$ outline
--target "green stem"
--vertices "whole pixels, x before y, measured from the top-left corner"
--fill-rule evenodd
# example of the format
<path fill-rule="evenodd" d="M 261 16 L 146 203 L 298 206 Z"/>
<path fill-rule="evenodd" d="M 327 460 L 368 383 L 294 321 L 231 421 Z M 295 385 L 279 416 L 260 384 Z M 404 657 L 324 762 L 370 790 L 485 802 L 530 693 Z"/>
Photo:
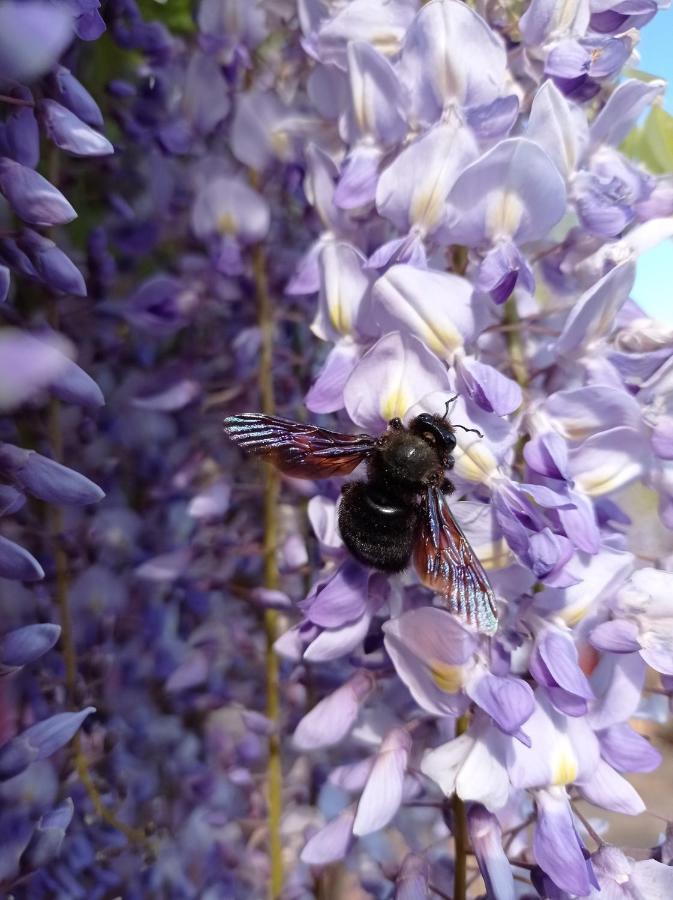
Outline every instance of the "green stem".
<path fill-rule="evenodd" d="M 274 645 L 278 635 L 278 611 L 266 610 L 264 616 L 264 626 L 266 641 L 265 667 L 266 683 L 266 714 L 276 727 L 270 736 L 267 770 L 268 822 L 270 868 L 269 896 L 274 900 L 280 896 L 283 883 L 283 866 L 280 827 L 282 811 L 282 768 L 279 733 L 280 707 L 279 665 Z M 273 379 L 273 353 L 274 325 L 272 303 L 268 282 L 265 248 L 259 243 L 252 250 L 252 266 L 257 300 L 258 322 L 261 338 L 259 383 L 262 411 L 269 416 L 275 413 L 275 401 Z M 278 524 L 277 509 L 280 485 L 277 471 L 270 466 L 264 466 L 263 525 L 264 586 L 270 589 L 279 588 L 279 576 L 276 558 L 278 541 Z M 253 186 L 258 187 L 258 176 L 251 172 L 250 179 Z"/>
<path fill-rule="evenodd" d="M 68 559 L 63 543 L 64 518 L 61 507 L 54 505 L 48 505 L 48 517 L 54 556 L 55 576 L 55 599 L 59 612 L 61 624 L 60 641 L 64 660 L 66 697 L 70 706 L 75 709 L 79 706 L 77 694 L 77 657 L 72 618 L 69 602 L 69 572 Z M 73 764 L 96 813 L 101 820 L 124 835 L 130 843 L 145 845 L 148 838 L 143 830 L 135 828 L 120 820 L 104 802 L 94 782 L 82 744 L 80 732 L 72 740 Z M 64 454 L 63 428 L 61 418 L 61 402 L 56 398 L 52 398 L 49 405 L 48 424 L 48 433 L 53 457 L 56 462 L 63 462 Z M 52 297 L 52 304 L 49 310 L 48 319 L 52 328 L 57 332 L 61 324 L 56 301 Z M 49 162 L 54 175 L 58 175 L 58 164 L 51 155 Z"/>
<path fill-rule="evenodd" d="M 454 885 L 453 900 L 466 900 L 467 890 L 467 858 L 469 847 L 465 804 L 455 792 L 452 799 L 454 850 Z M 465 714 L 457 720 L 456 729 L 456 736 L 463 734 L 467 729 L 469 722 L 469 715 Z"/>
<path fill-rule="evenodd" d="M 524 347 L 517 308 L 514 295 L 508 301 L 505 308 L 504 323 L 506 327 L 506 337 L 508 348 L 511 368 L 515 379 L 522 389 L 527 388 L 529 380 Z"/>

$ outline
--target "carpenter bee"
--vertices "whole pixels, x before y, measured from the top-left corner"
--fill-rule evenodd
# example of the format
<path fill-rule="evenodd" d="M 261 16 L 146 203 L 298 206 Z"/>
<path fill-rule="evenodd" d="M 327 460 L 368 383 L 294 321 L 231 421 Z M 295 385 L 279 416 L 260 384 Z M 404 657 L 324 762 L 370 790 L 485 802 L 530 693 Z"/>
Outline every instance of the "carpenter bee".
<path fill-rule="evenodd" d="M 224 431 L 236 445 L 274 464 L 282 473 L 301 478 L 320 478 L 349 474 L 366 459 L 368 478 L 344 483 L 338 511 L 338 525 L 341 536 L 350 553 L 363 565 L 389 573 L 401 572 L 413 561 L 422 583 L 440 595 L 447 609 L 485 634 L 493 634 L 498 626 L 494 593 L 483 568 L 443 498 L 455 489 L 445 473 L 455 465 L 452 453 L 456 445 L 455 428 L 474 431 L 448 422 L 449 400 L 444 417 L 422 413 L 405 426 L 399 418 L 392 419 L 382 436 L 344 434 L 278 417 L 250 412 L 225 418 Z"/>

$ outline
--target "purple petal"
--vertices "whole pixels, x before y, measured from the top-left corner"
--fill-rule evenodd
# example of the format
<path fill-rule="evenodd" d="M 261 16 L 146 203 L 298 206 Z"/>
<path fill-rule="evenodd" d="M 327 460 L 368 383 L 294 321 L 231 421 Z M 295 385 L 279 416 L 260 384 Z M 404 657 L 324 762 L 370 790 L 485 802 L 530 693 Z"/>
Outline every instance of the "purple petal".
<path fill-rule="evenodd" d="M 631 54 L 633 47 L 633 42 L 628 36 L 619 38 L 603 38 L 588 40 L 586 44 L 591 53 L 589 73 L 593 79 L 610 78 L 619 73 Z"/>
<path fill-rule="evenodd" d="M 30 727 L 0 747 L 0 779 L 4 780 L 12 777 L 22 771 L 34 761 L 47 758 L 70 741 L 85 719 L 95 711 L 95 707 L 88 707 L 76 713 L 69 712 L 57 714 Z"/>
<path fill-rule="evenodd" d="M 439 124 L 406 147 L 381 174 L 376 191 L 376 205 L 380 215 L 388 219 L 404 234 L 414 227 L 424 235 L 430 234 L 442 224 L 445 213 L 445 201 L 456 177 L 467 164 L 476 158 L 478 152 L 471 132 L 465 127 L 455 124 Z"/>
<path fill-rule="evenodd" d="M 577 3 L 568 8 L 560 8 L 554 0 L 533 0 L 521 17 L 520 26 L 524 43 L 529 46 L 542 46 L 550 36 L 556 36 L 565 32 L 581 34 L 585 33 L 589 20 L 589 8 L 587 4 Z"/>
<path fill-rule="evenodd" d="M 92 96 L 79 80 L 73 76 L 69 69 L 60 64 L 48 78 L 50 92 L 61 104 L 69 109 L 82 120 L 94 128 L 103 128 L 104 121 L 100 108 Z"/>
<path fill-rule="evenodd" d="M 411 738 L 406 730 L 399 728 L 390 732 L 383 741 L 358 804 L 352 833 L 357 836 L 364 836 L 385 827 L 392 819 L 401 805 L 403 794 L 404 777 L 411 747 Z"/>
<path fill-rule="evenodd" d="M 572 544 L 579 550 L 592 554 L 598 553 L 601 545 L 601 535 L 596 518 L 596 510 L 590 498 L 584 495 L 573 491 L 570 495 L 576 508 L 559 508 L 557 512 L 562 528 Z"/>
<path fill-rule="evenodd" d="M 452 241 L 474 247 L 486 245 L 497 239 L 508 239 L 519 244 L 544 237 L 566 212 L 566 191 L 562 177 L 548 156 L 535 144 L 523 138 L 510 138 L 499 143 L 461 173 L 454 185 L 448 198 L 450 211 L 446 230 Z"/>
<path fill-rule="evenodd" d="M 0 155 L 10 157 L 23 165 L 33 169 L 38 167 L 40 155 L 40 137 L 39 128 L 33 108 L 20 106 L 15 108 L 6 119 L 4 125 L 4 134 L 0 128 Z M 32 103 L 32 93 L 25 89 L 14 91 L 22 95 L 16 99 L 24 99 Z"/>
<path fill-rule="evenodd" d="M 585 859 L 582 845 L 575 828 L 569 802 L 564 789 L 555 788 L 547 791 L 541 791 L 536 794 L 538 818 L 534 836 L 533 850 L 536 861 L 558 887 L 571 893 L 583 897 L 590 893 L 591 885 L 589 872 L 590 864 Z"/>
<path fill-rule="evenodd" d="M 231 497 L 231 484 L 226 479 L 219 479 L 197 494 L 191 501 L 187 511 L 190 517 L 212 521 L 220 518 L 228 511 Z"/>
<path fill-rule="evenodd" d="M 597 699 L 590 710 L 587 720 L 593 729 L 600 731 L 612 725 L 624 722 L 634 714 L 640 701 L 645 677 L 646 666 L 640 655 L 636 653 L 615 655 L 608 653 L 603 656 L 591 676 L 591 684 Z"/>
<path fill-rule="evenodd" d="M 673 868 L 653 859 L 647 859 L 636 862 L 632 871 L 630 882 L 635 892 L 643 898 L 651 897 L 655 900 L 664 900 L 672 895 L 673 889 Z"/>
<path fill-rule="evenodd" d="M 337 628 L 362 616 L 366 610 L 368 590 L 369 571 L 355 562 L 349 560 L 341 565 L 327 582 L 320 588 L 315 597 L 309 604 L 302 604 L 302 611 L 314 624 L 327 628 Z"/>
<path fill-rule="evenodd" d="M 360 711 L 360 707 L 374 687 L 374 683 L 370 675 L 362 671 L 356 673 L 348 682 L 322 700 L 307 714 L 302 718 L 294 732 L 293 742 L 298 750 L 312 750 L 336 744 L 346 736 L 355 722 Z"/>
<path fill-rule="evenodd" d="M 82 297 L 87 295 L 86 283 L 80 271 L 64 252 L 58 248 L 54 242 L 29 229 L 25 229 L 17 240 L 17 244 L 24 253 L 28 256 L 38 278 L 42 279 L 46 284 L 57 291 Z"/>
<path fill-rule="evenodd" d="M 621 143 L 636 123 L 641 114 L 665 90 L 665 81 L 657 80 L 648 83 L 635 79 L 627 79 L 616 87 L 592 123 L 590 129 L 592 144 L 611 144 L 615 146 Z"/>
<path fill-rule="evenodd" d="M 350 653 L 360 646 L 369 631 L 372 615 L 371 609 L 366 608 L 365 612 L 358 618 L 339 627 L 322 630 L 304 651 L 303 658 L 309 662 L 323 662 L 338 659 Z"/>
<path fill-rule="evenodd" d="M 56 643 L 61 632 L 60 626 L 48 623 L 25 626 L 7 633 L 0 641 L 0 664 L 10 667 L 19 667 L 33 662 L 51 649 Z"/>
<path fill-rule="evenodd" d="M 363 42 L 350 41 L 347 48 L 353 130 L 360 138 L 369 138 L 382 147 L 397 144 L 406 135 L 407 125 L 402 114 L 402 90 L 395 70 L 389 61 L 371 45 Z"/>
<path fill-rule="evenodd" d="M 357 209 L 374 202 L 379 175 L 379 167 L 383 152 L 377 147 L 364 145 L 355 147 L 343 163 L 340 179 L 334 193 L 334 203 L 340 208 L 346 210 Z"/>
<path fill-rule="evenodd" d="M 10 515 L 22 508 L 26 502 L 26 498 L 24 494 L 13 487 L 9 485 L 0 485 L 0 517 L 6 515 Z"/>
<path fill-rule="evenodd" d="M 573 40 L 564 40 L 554 45 L 546 57 L 544 70 L 546 75 L 553 78 L 572 79 L 583 77 L 588 75 L 591 59 L 590 52 L 577 41 Z"/>
<path fill-rule="evenodd" d="M 487 713 L 506 734 L 516 734 L 522 725 L 530 718 L 535 708 L 535 701 L 532 689 L 521 679 L 507 676 L 502 677 L 487 673 L 474 682 L 468 684 L 466 690 L 471 699 Z"/>
<path fill-rule="evenodd" d="M 612 325 L 616 314 L 627 299 L 634 282 L 635 270 L 633 262 L 627 261 L 615 267 L 584 294 L 574 306 L 555 345 L 555 350 L 558 356 L 568 356 L 576 352 L 598 337 L 602 337 Z"/>
<path fill-rule="evenodd" d="M 356 810 L 350 806 L 310 838 L 301 853 L 300 859 L 304 864 L 320 866 L 335 862 L 345 857 L 353 842 L 352 830 Z"/>
<path fill-rule="evenodd" d="M 46 73 L 57 61 L 72 39 L 74 22 L 72 13 L 67 4 L 55 4 L 41 0 L 11 0 L 0 4 L 0 78 L 16 81 L 30 81 Z"/>
<path fill-rule="evenodd" d="M 185 572 L 191 561 L 191 551 L 187 548 L 181 547 L 177 549 L 149 558 L 138 566 L 134 571 L 137 577 L 151 581 L 163 583 L 172 583 L 181 577 Z"/>
<path fill-rule="evenodd" d="M 553 419 L 555 425 L 566 439 L 572 441 L 581 441 L 597 433 L 621 426 L 629 426 L 635 430 L 639 427 L 641 419 L 641 409 L 635 398 L 623 390 L 607 385 L 588 385 L 581 387 L 558 391 L 545 400 L 543 408 Z"/>
<path fill-rule="evenodd" d="M 515 95 L 497 98 L 490 103 L 482 106 L 473 107 L 467 111 L 466 117 L 468 124 L 481 143 L 490 143 L 507 137 L 517 118 L 519 111 L 519 98 Z"/>
<path fill-rule="evenodd" d="M 182 663 L 173 671 L 164 684 L 164 690 L 170 693 L 189 689 L 200 685 L 207 681 L 210 668 L 208 657 L 202 650 L 197 649 L 192 651 Z"/>
<path fill-rule="evenodd" d="M 599 624 L 591 632 L 589 638 L 592 645 L 598 649 L 606 652 L 621 653 L 630 653 L 637 652 L 640 648 L 638 625 L 633 620 L 616 619 Z"/>
<path fill-rule="evenodd" d="M 408 263 L 413 266 L 423 269 L 427 267 L 427 258 L 423 238 L 419 233 L 412 229 L 412 231 L 400 238 L 394 238 L 378 247 L 369 257 L 366 264 L 366 268 L 373 269 L 381 269 L 396 263 Z"/>
<path fill-rule="evenodd" d="M 346 383 L 356 364 L 361 352 L 358 346 L 348 339 L 336 343 L 328 355 L 323 366 L 305 398 L 305 404 L 310 411 L 317 413 L 327 413 L 336 411 L 343 408 L 344 401 L 343 396 Z"/>
<path fill-rule="evenodd" d="M 432 607 L 424 607 L 409 612 L 384 624 L 385 645 L 399 676 L 421 707 L 438 715 L 459 715 L 466 704 L 460 694 L 464 677 L 461 667 L 475 651 L 477 643 L 475 636 L 462 627 L 449 613 Z"/>
<path fill-rule="evenodd" d="M 364 788 L 376 760 L 376 756 L 370 756 L 355 763 L 338 766 L 329 774 L 329 782 L 337 787 L 349 792 L 361 792 Z"/>
<path fill-rule="evenodd" d="M 0 410 L 5 411 L 18 406 L 42 388 L 47 387 L 67 366 L 72 347 L 60 336 L 51 334 L 44 339 L 38 339 L 28 334 L 12 328 L 0 328 Z"/>
<path fill-rule="evenodd" d="M 86 157 L 98 157 L 114 154 L 114 148 L 106 137 L 89 126 L 68 109 L 55 101 L 49 99 L 45 99 L 40 102 L 38 109 L 45 131 L 50 140 L 58 147 L 77 156 Z"/>
<path fill-rule="evenodd" d="M 206 137 L 223 121 L 230 109 L 230 103 L 227 84 L 219 61 L 211 55 L 192 51 L 183 78 L 182 111 L 197 134 Z"/>
<path fill-rule="evenodd" d="M 230 138 L 231 149 L 235 157 L 251 169 L 261 172 L 267 168 L 276 156 L 274 145 L 274 137 L 283 136 L 283 119 L 288 115 L 288 110 L 279 100 L 275 92 L 262 90 L 252 87 L 254 89 L 237 95 L 235 112 L 231 127 Z M 228 89 L 224 86 L 223 93 Z"/>
<path fill-rule="evenodd" d="M 495 303 L 502 304 L 509 298 L 518 283 L 528 293 L 534 293 L 535 287 L 535 280 L 530 266 L 525 258 L 513 243 L 501 240 L 487 254 L 478 269 L 475 285 L 479 291 L 489 294 Z"/>
<path fill-rule="evenodd" d="M 0 160 L 0 191 L 19 217 L 28 223 L 45 227 L 68 223 L 77 217 L 75 210 L 62 194 L 39 173 L 12 160 L 5 158 Z"/>
<path fill-rule="evenodd" d="M 662 760 L 662 755 L 646 738 L 636 732 L 626 723 L 621 723 L 612 726 L 598 733 L 598 737 L 602 756 L 610 766 L 621 772 L 647 772 L 654 771 L 660 764 Z"/>
<path fill-rule="evenodd" d="M 256 191 L 237 177 L 220 176 L 210 180 L 202 186 L 196 196 L 192 211 L 191 222 L 195 235 L 199 238 L 205 240 L 214 235 L 223 235 L 231 238 L 235 237 L 246 244 L 262 240 L 267 234 L 270 224 L 270 211 L 266 200 Z"/>
<path fill-rule="evenodd" d="M 451 106 L 472 107 L 490 103 L 501 94 L 505 79 L 506 59 L 504 46 L 484 20 L 467 5 L 450 2 L 424 5 L 416 16 L 405 37 L 400 68 L 400 78 L 403 84 L 415 86 L 411 98 L 413 116 L 426 124 L 437 121 L 444 110 Z"/>
<path fill-rule="evenodd" d="M 552 431 L 534 437 L 525 444 L 523 451 L 526 462 L 534 471 L 543 476 L 560 480 L 568 480 L 568 474 L 567 470 L 568 456 L 567 444 L 559 434 Z"/>
<path fill-rule="evenodd" d="M 395 417 L 403 417 L 412 405 L 426 395 L 434 391 L 448 390 L 449 382 L 447 368 L 415 336 L 393 332 L 380 339 L 358 362 L 347 382 L 344 392 L 345 407 L 352 421 L 372 433 L 380 433 L 386 428 L 389 420 Z"/>
<path fill-rule="evenodd" d="M 651 443 L 653 451 L 658 458 L 666 460 L 673 460 L 673 416 L 662 416 L 657 420 L 652 432 L 651 439 Z"/>
<path fill-rule="evenodd" d="M 573 640 L 568 636 L 547 629 L 538 640 L 537 647 L 541 659 L 557 685 L 575 696 L 589 700 L 594 698 L 594 694 L 586 677 L 579 666 L 577 649 Z"/>
<path fill-rule="evenodd" d="M 418 268 L 410 265 L 397 265 L 392 267 L 374 283 L 372 290 L 372 303 L 369 311 L 382 332 L 397 330 L 410 332 L 420 338 L 430 350 L 442 358 L 450 359 L 457 348 L 473 341 L 483 324 L 483 318 L 472 301 L 473 291 L 469 281 L 453 274 Z"/>
<path fill-rule="evenodd" d="M 645 811 L 645 805 L 634 787 L 617 773 L 609 764 L 601 760 L 589 779 L 577 783 L 582 795 L 591 803 L 602 808 L 629 815 L 638 815 Z"/>
<path fill-rule="evenodd" d="M 635 216 L 635 210 L 622 195 L 621 184 L 615 180 L 605 181 L 588 172 L 579 172 L 576 177 L 573 188 L 573 195 L 579 219 L 584 229 L 592 234 L 607 237 L 615 237 L 620 235 L 633 220 Z"/>
<path fill-rule="evenodd" d="M 0 577 L 21 581 L 35 581 L 44 578 L 44 571 L 39 563 L 29 552 L 19 545 L 5 538 L 0 535 Z"/>
<path fill-rule="evenodd" d="M 318 260 L 320 280 L 320 289 L 318 311 L 316 317 L 311 326 L 312 332 L 322 339 L 337 340 L 343 336 L 349 336 L 358 330 L 358 316 L 369 290 L 370 280 L 364 269 L 364 258 L 360 252 L 350 245 L 342 242 L 330 242 L 323 248 Z"/>
<path fill-rule="evenodd" d="M 472 804 L 468 811 L 467 818 L 470 840 L 488 895 L 499 900 L 515 900 L 516 894 L 512 869 L 502 844 L 502 831 L 497 818 L 480 804 Z"/>
<path fill-rule="evenodd" d="M 29 844 L 24 853 L 22 859 L 31 869 L 38 869 L 48 864 L 59 856 L 67 828 L 70 824 L 74 811 L 74 805 L 71 798 L 67 798 L 62 804 L 41 817 L 37 824 Z"/>
<path fill-rule="evenodd" d="M 587 126 L 583 116 L 580 118 L 574 114 L 568 101 L 550 79 L 541 86 L 534 97 L 526 133 L 527 137 L 540 145 L 553 161 L 562 175 L 567 178 L 575 169 L 581 150 L 588 140 Z"/>
<path fill-rule="evenodd" d="M 194 401 L 199 395 L 201 391 L 201 384 L 194 379 L 181 377 L 172 373 L 162 377 L 161 386 L 157 389 L 154 383 L 141 388 L 141 393 L 132 400 L 132 405 L 138 408 L 166 412 L 178 411 Z"/>
<path fill-rule="evenodd" d="M 464 357 L 456 361 L 457 387 L 482 409 L 488 412 L 492 412 L 499 416 L 506 416 L 518 409 L 522 402 L 522 392 L 518 384 L 491 366 L 468 357 Z"/>
<path fill-rule="evenodd" d="M 647 463 L 647 441 L 643 433 L 631 428 L 621 427 L 597 434 L 587 439 L 577 449 L 570 451 L 570 470 L 577 486 L 589 497 L 601 496 L 618 490 L 640 478 Z"/>
<path fill-rule="evenodd" d="M 425 857 L 410 853 L 404 859 L 395 883 L 395 900 L 427 900 L 428 896 L 429 864 Z"/>
<path fill-rule="evenodd" d="M 98 502 L 106 495 L 99 487 L 83 475 L 33 451 L 28 451 L 6 444 L 0 444 L 0 465 L 4 465 L 11 473 L 13 478 L 28 492 L 47 502 L 66 505 L 85 505 Z"/>

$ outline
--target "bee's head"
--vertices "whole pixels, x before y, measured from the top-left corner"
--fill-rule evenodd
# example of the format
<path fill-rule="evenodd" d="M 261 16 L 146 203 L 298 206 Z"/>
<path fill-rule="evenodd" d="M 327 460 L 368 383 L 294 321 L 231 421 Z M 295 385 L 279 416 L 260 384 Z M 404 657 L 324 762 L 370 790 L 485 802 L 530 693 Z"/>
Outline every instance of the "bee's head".
<path fill-rule="evenodd" d="M 430 445 L 436 448 L 442 458 L 450 455 L 456 446 L 456 439 L 453 427 L 446 419 L 427 413 L 422 413 L 413 419 L 409 427 L 410 431 L 426 440 Z"/>

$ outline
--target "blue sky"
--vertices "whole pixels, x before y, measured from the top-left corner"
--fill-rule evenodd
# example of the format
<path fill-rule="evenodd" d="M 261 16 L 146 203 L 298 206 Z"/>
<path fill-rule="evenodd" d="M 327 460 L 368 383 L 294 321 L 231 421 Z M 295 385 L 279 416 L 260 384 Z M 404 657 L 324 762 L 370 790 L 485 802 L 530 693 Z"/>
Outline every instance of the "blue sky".
<path fill-rule="evenodd" d="M 673 325 L 673 305 L 670 294 L 670 289 L 673 282 L 673 241 L 668 240 L 639 258 L 636 281 L 632 294 L 635 300 L 652 316 Z M 664 107 L 673 114 L 673 21 L 673 8 L 658 13 L 652 21 L 642 30 L 639 48 L 641 56 L 640 68 L 648 72 L 663 77 L 670 83 L 666 93 Z"/>

